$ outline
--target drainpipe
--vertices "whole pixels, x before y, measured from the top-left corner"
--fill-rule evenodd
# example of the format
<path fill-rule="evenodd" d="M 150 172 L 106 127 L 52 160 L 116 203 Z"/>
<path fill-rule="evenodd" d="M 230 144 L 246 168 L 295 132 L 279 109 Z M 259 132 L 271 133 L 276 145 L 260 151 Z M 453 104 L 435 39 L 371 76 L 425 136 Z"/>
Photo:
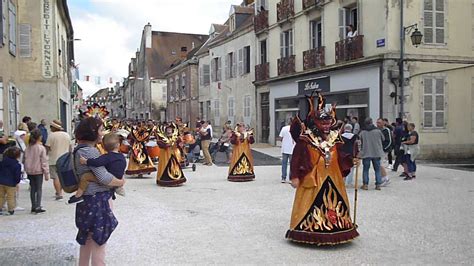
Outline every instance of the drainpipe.
<path fill-rule="evenodd" d="M 399 111 L 399 117 L 402 118 L 404 117 L 404 55 L 405 49 L 404 45 L 405 39 L 405 31 L 403 23 L 404 19 L 404 0 L 400 0 L 400 50 L 399 71 L 399 89 L 400 87 L 399 102 L 400 106 Z"/>

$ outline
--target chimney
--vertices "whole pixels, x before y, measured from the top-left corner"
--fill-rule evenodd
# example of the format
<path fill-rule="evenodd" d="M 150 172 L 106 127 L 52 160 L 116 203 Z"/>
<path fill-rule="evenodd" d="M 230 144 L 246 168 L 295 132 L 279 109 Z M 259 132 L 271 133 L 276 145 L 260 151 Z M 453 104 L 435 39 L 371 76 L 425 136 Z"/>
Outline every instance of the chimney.
<path fill-rule="evenodd" d="M 148 21 L 148 24 L 144 26 L 145 43 L 145 48 L 152 48 L 152 27 L 150 23 Z"/>
<path fill-rule="evenodd" d="M 186 60 L 187 52 L 187 47 L 183 46 L 185 47 L 181 47 L 181 49 L 180 58 L 184 60 L 185 58 Z"/>

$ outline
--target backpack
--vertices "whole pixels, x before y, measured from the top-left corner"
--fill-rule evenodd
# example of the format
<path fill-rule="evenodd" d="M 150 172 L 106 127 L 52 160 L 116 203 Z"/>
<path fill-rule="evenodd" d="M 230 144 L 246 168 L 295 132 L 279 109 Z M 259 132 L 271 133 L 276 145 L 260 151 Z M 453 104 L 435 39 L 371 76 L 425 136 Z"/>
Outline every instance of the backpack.
<path fill-rule="evenodd" d="M 65 192 L 70 193 L 75 192 L 78 188 L 79 182 L 79 178 L 76 167 L 75 162 L 75 155 L 78 150 L 85 146 L 77 146 L 72 152 L 68 152 L 60 156 L 56 162 L 56 167 L 59 180 L 62 187 Z"/>

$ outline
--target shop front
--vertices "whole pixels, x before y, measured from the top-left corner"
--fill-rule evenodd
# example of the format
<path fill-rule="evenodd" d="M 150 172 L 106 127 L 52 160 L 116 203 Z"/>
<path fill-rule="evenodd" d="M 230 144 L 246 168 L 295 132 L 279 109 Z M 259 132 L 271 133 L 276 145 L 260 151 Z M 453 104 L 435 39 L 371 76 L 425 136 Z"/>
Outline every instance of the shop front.
<path fill-rule="evenodd" d="M 302 77 L 289 79 L 270 84 L 270 131 L 269 142 L 275 144 L 279 133 L 282 127 L 292 118 L 299 115 L 301 119 L 306 119 L 307 109 L 306 96 L 320 92 L 324 94 L 327 100 L 327 104 L 336 104 L 336 113 L 338 119 L 343 120 L 345 116 L 357 117 L 361 123 L 368 115 L 376 119 L 380 114 L 380 66 L 375 66 L 354 68 L 314 75 L 307 75 Z"/>

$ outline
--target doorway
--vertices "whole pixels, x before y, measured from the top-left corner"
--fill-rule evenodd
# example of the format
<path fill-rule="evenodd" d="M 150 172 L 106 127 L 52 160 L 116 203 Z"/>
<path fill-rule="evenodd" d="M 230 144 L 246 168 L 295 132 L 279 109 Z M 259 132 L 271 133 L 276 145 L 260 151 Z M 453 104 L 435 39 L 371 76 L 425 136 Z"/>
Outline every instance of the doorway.
<path fill-rule="evenodd" d="M 261 93 L 261 127 L 262 133 L 260 138 L 260 142 L 264 143 L 268 143 L 269 141 L 270 125 L 270 111 L 269 92 L 265 93 Z"/>

